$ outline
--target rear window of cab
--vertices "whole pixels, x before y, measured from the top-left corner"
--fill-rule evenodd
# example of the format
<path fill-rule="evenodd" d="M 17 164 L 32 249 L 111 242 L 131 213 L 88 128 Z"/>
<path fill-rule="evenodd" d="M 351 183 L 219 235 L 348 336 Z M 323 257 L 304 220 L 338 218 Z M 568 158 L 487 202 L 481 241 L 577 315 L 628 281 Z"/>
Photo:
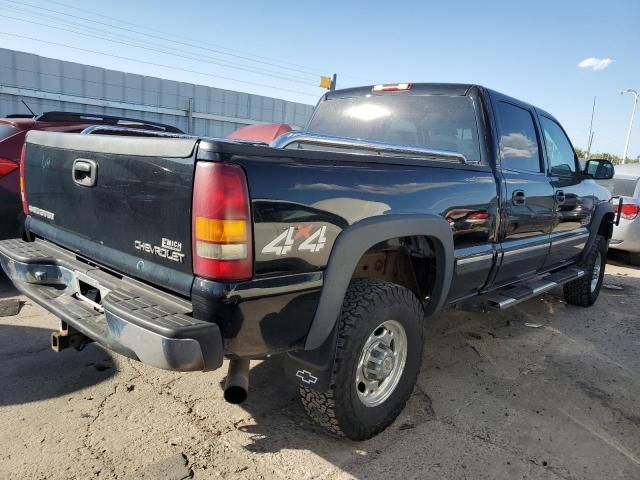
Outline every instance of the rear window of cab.
<path fill-rule="evenodd" d="M 473 100 L 467 96 L 425 95 L 386 95 L 382 94 L 342 98 L 330 98 L 319 104 L 306 130 L 310 133 L 428 149 L 441 150 L 463 154 L 469 162 L 480 162 L 480 151 L 477 124 Z"/>

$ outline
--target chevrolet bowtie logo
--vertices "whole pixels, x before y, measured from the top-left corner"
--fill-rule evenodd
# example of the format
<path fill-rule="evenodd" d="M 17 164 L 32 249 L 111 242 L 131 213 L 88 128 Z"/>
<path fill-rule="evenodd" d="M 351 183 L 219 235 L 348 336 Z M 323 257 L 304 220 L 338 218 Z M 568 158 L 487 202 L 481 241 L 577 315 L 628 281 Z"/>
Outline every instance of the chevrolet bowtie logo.
<path fill-rule="evenodd" d="M 303 383 L 310 384 L 314 384 L 317 382 L 318 378 L 314 376 L 309 372 L 305 370 L 298 370 L 296 373 L 296 377 L 300 379 Z"/>

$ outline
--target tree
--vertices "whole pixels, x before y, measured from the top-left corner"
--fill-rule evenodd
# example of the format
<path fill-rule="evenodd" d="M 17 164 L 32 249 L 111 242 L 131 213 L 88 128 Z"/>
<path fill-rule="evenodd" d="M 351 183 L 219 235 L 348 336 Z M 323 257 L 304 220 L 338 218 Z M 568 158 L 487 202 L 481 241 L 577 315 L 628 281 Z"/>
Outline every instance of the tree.
<path fill-rule="evenodd" d="M 622 159 L 620 156 L 606 152 L 593 152 L 589 155 L 591 159 L 606 159 L 610 161 L 615 164 L 622 164 Z M 585 150 L 579 148 L 575 148 L 576 153 L 580 159 L 586 159 L 587 154 Z M 626 163 L 640 163 L 640 155 L 634 159 L 630 158 L 626 159 Z"/>
<path fill-rule="evenodd" d="M 575 151 L 578 157 L 578 158 L 582 159 L 586 159 L 586 151 L 583 150 L 579 148 L 575 148 Z"/>

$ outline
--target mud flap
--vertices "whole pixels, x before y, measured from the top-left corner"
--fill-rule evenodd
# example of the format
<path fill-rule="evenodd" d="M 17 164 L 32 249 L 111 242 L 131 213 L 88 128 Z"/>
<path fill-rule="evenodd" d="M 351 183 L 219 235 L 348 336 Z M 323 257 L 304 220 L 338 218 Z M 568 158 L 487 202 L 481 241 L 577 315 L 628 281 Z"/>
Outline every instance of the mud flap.
<path fill-rule="evenodd" d="M 613 205 L 613 201 L 605 201 L 597 205 L 589 227 L 590 235 L 588 240 L 580 256 L 580 261 L 584 260 L 584 256 L 590 249 L 597 237 L 603 218 L 609 213 L 614 214 L 614 217 L 608 221 L 607 232 L 606 231 L 607 242 L 610 242 L 611 236 L 616 219 L 615 218 L 615 213 Z"/>
<path fill-rule="evenodd" d="M 324 342 L 319 348 L 312 350 L 303 350 L 287 353 L 285 357 L 285 375 L 287 379 L 301 386 L 309 387 L 321 392 L 327 391 L 331 384 L 331 379 L 335 357 L 337 337 L 337 322 L 330 334 Z"/>

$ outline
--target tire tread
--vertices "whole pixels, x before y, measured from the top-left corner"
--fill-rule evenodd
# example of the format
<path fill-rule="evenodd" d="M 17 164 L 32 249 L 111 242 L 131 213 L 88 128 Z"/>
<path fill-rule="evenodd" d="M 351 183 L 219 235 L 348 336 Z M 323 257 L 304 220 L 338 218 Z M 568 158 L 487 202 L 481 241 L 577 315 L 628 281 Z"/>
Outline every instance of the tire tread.
<path fill-rule="evenodd" d="M 305 386 L 299 386 L 301 400 L 307 414 L 318 424 L 334 435 L 341 437 L 348 437 L 354 440 L 364 440 L 378 433 L 388 426 L 397 417 L 404 407 L 408 398 L 394 406 L 389 412 L 381 424 L 367 431 L 354 432 L 350 430 L 345 432 L 349 425 L 341 425 L 336 414 L 336 395 L 338 371 L 345 358 L 346 350 L 353 333 L 362 318 L 374 315 L 377 308 L 382 304 L 403 304 L 409 306 L 417 318 L 424 318 L 424 311 L 422 305 L 414 294 L 406 288 L 395 284 L 379 280 L 369 279 L 357 279 L 352 281 L 345 296 L 339 321 L 338 330 L 337 346 L 329 390 L 321 392 Z M 412 383 L 417 379 L 411 378 Z"/>
<path fill-rule="evenodd" d="M 598 296 L 602 281 L 595 292 L 591 292 L 591 275 L 598 253 L 601 253 L 603 260 L 606 259 L 606 240 L 602 235 L 598 235 L 580 265 L 585 271 L 585 276 L 581 278 L 572 281 L 564 285 L 563 290 L 564 299 L 570 304 L 585 307 L 593 305 Z"/>

